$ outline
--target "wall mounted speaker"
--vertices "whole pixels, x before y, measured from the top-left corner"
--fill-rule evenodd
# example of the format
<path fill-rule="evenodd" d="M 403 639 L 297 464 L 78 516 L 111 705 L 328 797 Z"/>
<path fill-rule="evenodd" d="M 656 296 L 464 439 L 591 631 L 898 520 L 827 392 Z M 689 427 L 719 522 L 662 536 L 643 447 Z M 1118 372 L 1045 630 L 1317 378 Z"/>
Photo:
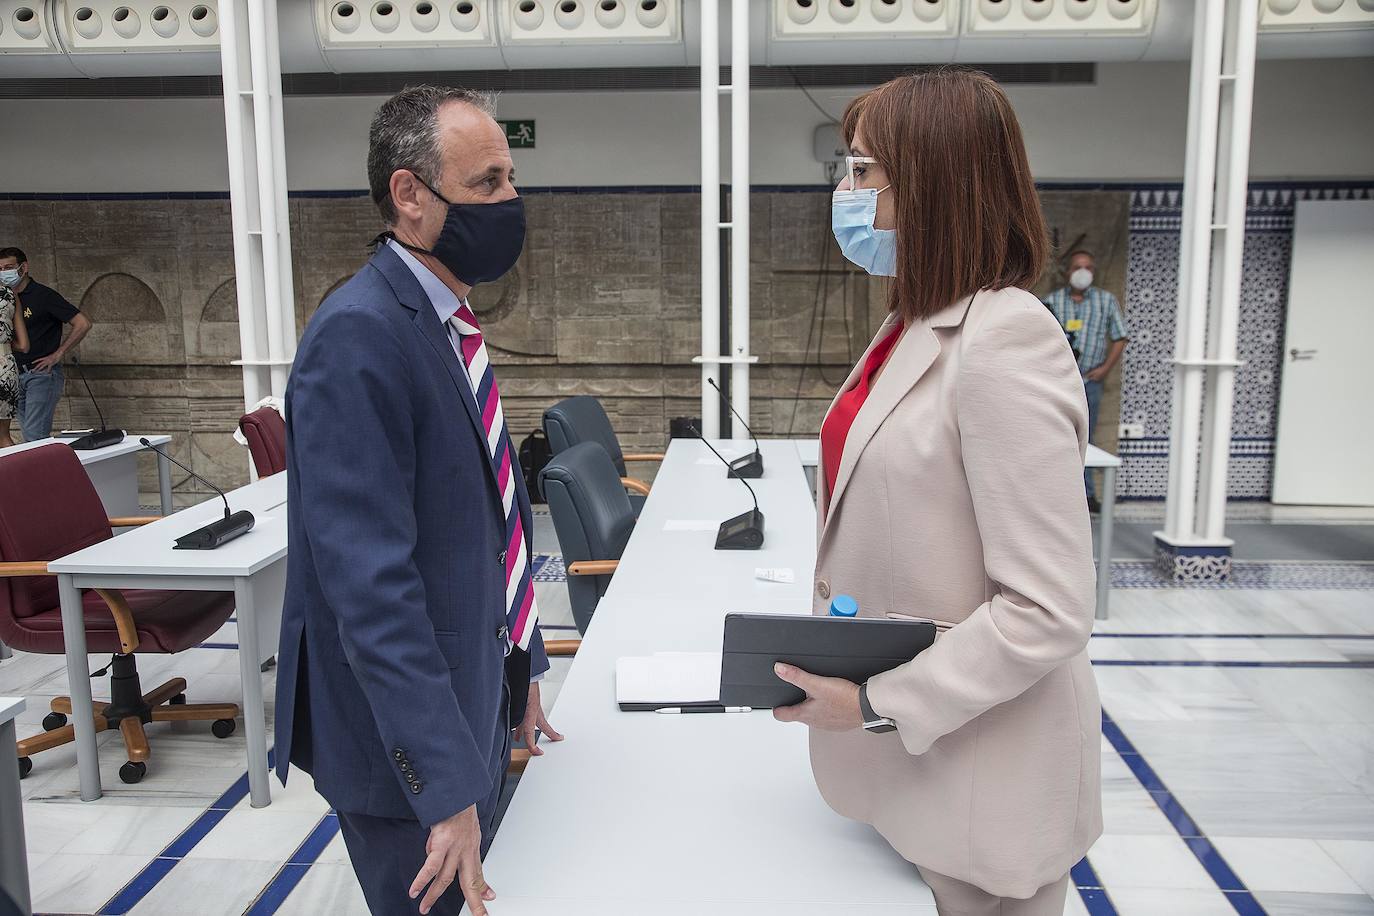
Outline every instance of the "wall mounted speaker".
<path fill-rule="evenodd" d="M 923 37 L 952 37 L 957 34 L 959 0 L 771 0 L 771 41 L 800 41 L 845 38 L 900 41 Z"/>
<path fill-rule="evenodd" d="M 120 54 L 144 52 L 215 51 L 219 43 L 217 10 L 213 0 L 54 0 L 58 26 L 72 54 Z"/>
<path fill-rule="evenodd" d="M 1299 32 L 1374 28 L 1374 0 L 1261 0 L 1259 29 L 1263 32 Z"/>
<path fill-rule="evenodd" d="M 1159 0 L 966 0 L 964 30 L 967 35 L 981 37 L 1025 37 L 1067 35 L 1108 38 L 1148 36 L 1151 32 Z"/>
<path fill-rule="evenodd" d="M 60 52 L 56 37 L 46 17 L 46 4 L 41 0 L 0 0 L 0 55 L 17 54 L 56 54 Z"/>
<path fill-rule="evenodd" d="M 673 42 L 681 42 L 682 0 L 497 0 L 502 47 L 614 45 Z"/>
<path fill-rule="evenodd" d="M 382 51 L 399 48 L 491 47 L 495 44 L 490 15 L 490 0 L 315 0 L 315 16 L 323 50 L 363 50 Z"/>

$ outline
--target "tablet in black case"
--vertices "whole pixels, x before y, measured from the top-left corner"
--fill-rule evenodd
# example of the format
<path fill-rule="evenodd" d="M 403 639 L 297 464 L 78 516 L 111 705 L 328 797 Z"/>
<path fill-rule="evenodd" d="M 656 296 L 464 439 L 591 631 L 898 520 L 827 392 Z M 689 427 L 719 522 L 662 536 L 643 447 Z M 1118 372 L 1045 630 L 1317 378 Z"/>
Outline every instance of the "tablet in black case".
<path fill-rule="evenodd" d="M 858 683 L 909 661 L 933 643 L 937 629 L 928 621 L 880 618 L 853 618 L 732 613 L 725 617 L 720 696 L 721 705 L 766 708 L 796 704 L 806 697 L 801 690 L 779 679 L 772 670 L 775 662 L 785 662 L 815 674 L 843 678 Z"/>

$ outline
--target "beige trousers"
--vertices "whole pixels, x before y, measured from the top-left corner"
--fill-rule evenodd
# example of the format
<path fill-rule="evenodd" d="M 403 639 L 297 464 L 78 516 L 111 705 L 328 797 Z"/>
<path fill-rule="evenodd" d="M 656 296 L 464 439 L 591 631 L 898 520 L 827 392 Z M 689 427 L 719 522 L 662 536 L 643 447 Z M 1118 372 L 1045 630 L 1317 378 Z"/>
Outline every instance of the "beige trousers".
<path fill-rule="evenodd" d="M 939 916 L 1063 916 L 1069 882 L 1069 874 L 1039 889 L 1032 898 L 1024 899 L 995 896 L 972 885 L 919 867 L 920 874 L 933 891 Z"/>

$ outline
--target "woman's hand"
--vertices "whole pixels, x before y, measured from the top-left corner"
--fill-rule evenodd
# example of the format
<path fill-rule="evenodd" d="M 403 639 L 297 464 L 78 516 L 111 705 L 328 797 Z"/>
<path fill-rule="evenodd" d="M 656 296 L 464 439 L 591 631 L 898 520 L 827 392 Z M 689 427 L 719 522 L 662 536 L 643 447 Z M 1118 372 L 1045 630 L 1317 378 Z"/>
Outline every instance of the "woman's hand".
<path fill-rule="evenodd" d="M 804 701 L 796 705 L 775 708 L 773 712 L 775 720 L 785 722 L 797 722 L 827 731 L 842 732 L 862 727 L 863 719 L 859 699 L 859 685 L 844 679 L 814 675 L 793 666 L 777 662 L 774 669 L 779 678 L 802 689 L 808 695 Z"/>

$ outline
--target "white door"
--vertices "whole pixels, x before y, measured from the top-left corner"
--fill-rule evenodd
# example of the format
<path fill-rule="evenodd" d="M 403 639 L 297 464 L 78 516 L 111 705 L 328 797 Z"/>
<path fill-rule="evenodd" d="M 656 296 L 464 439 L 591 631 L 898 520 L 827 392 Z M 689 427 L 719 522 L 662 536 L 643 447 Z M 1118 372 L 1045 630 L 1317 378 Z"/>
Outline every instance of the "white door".
<path fill-rule="evenodd" d="M 1374 200 L 1341 201 L 1298 201 L 1296 209 L 1273 484 L 1274 503 L 1374 506 Z"/>

